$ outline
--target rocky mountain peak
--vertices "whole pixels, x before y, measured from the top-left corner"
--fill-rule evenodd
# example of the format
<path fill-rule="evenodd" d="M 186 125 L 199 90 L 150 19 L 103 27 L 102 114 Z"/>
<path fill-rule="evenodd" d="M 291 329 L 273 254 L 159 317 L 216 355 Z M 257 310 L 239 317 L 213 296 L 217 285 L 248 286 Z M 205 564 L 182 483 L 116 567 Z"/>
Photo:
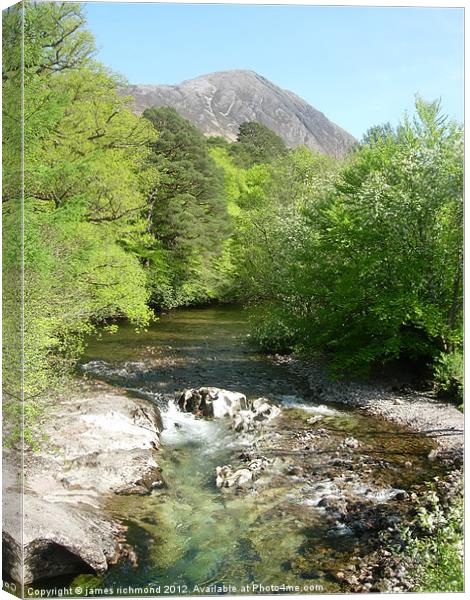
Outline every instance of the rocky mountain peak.
<path fill-rule="evenodd" d="M 341 158 L 353 147 L 356 141 L 350 134 L 332 122 L 322 113 L 292 92 L 281 88 L 254 71 L 238 69 L 211 73 L 187 80 L 177 85 L 129 85 L 125 92 L 135 98 L 135 110 L 139 113 L 152 106 L 170 106 L 175 108 L 181 115 L 194 123 L 204 134 L 222 136 L 232 141 L 236 139 L 240 124 L 249 121 L 258 122 L 268 127 L 278 134 L 290 148 L 303 145 L 325 154 Z"/>

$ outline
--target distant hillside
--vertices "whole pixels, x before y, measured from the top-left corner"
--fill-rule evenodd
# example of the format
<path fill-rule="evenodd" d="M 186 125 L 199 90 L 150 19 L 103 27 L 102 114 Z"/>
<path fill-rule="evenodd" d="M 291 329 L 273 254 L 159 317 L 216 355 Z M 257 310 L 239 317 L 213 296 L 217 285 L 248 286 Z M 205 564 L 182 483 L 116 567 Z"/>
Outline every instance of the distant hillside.
<path fill-rule="evenodd" d="M 334 157 L 343 157 L 355 143 L 354 137 L 337 125 L 333 123 L 322 113 L 292 92 L 282 89 L 253 71 L 233 70 L 208 74 L 183 82 L 178 85 L 130 85 L 125 92 L 134 97 L 137 111 L 142 113 L 147 107 L 158 106 L 172 106 L 183 116 L 194 123 L 206 135 L 219 135 L 235 141 L 239 126 L 242 122 L 253 121 L 263 124 L 277 133 L 289 147 L 303 145 Z"/>

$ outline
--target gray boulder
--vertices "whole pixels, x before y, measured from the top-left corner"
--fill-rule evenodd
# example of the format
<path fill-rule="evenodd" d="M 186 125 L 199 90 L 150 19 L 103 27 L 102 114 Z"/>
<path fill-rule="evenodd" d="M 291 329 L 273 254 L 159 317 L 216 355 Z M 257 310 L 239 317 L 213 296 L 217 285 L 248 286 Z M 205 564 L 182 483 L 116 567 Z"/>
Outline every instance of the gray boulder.
<path fill-rule="evenodd" d="M 196 389 L 188 389 L 183 392 L 178 401 L 178 406 L 182 412 L 190 412 L 198 416 L 217 418 L 229 417 L 233 418 L 239 411 L 248 409 L 250 404 L 245 395 L 237 392 L 233 392 L 214 387 L 203 387 Z"/>
<path fill-rule="evenodd" d="M 19 583 L 30 583 L 39 579 L 84 572 L 101 573 L 130 551 L 124 542 L 124 528 L 106 512 L 106 502 L 110 494 L 146 494 L 164 484 L 157 460 L 162 424 L 159 408 L 149 402 L 120 395 L 104 385 L 101 389 L 79 396 L 66 399 L 50 407 L 41 429 L 47 440 L 37 453 L 28 452 L 25 457 L 24 474 L 19 469 L 18 452 L 4 450 L 3 505 L 4 574 Z M 24 569 L 21 565 L 22 553 L 24 557 Z"/>

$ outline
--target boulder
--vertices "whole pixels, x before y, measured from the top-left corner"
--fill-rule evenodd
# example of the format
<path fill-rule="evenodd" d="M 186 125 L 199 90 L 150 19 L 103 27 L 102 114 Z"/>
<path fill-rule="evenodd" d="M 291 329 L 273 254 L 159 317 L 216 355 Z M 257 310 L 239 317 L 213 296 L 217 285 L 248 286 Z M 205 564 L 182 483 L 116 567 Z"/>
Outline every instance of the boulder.
<path fill-rule="evenodd" d="M 253 401 L 253 404 L 251 410 L 243 410 L 238 412 L 233 419 L 232 428 L 238 432 L 247 432 L 255 430 L 261 424 L 277 417 L 281 413 L 281 409 L 264 398 L 260 398 Z"/>
<path fill-rule="evenodd" d="M 249 468 L 241 468 L 234 471 L 230 465 L 221 466 L 216 468 L 216 483 L 217 487 L 243 487 L 252 482 L 254 478 L 254 474 Z"/>
<path fill-rule="evenodd" d="M 277 406 L 271 403 L 265 398 L 259 398 L 253 401 L 252 413 L 254 413 L 253 420 L 258 422 L 263 421 L 268 421 L 273 419 L 281 413 L 281 409 Z"/>
<path fill-rule="evenodd" d="M 40 579 L 79 573 L 103 573 L 122 556 L 128 552 L 123 535 L 124 527 L 114 521 L 111 515 L 106 512 L 105 504 L 110 494 L 147 494 L 164 484 L 158 460 L 162 422 L 158 407 L 150 402 L 118 394 L 105 386 L 82 395 L 65 399 L 50 406 L 47 419 L 43 422 L 42 431 L 45 438 L 38 452 L 25 454 L 24 473 L 19 472 L 20 460 L 14 450 L 4 450 L 4 468 L 3 489 L 4 495 L 3 530 L 5 575 L 18 583 L 28 584 Z M 21 566 L 22 553 L 24 557 L 24 570 Z"/>
<path fill-rule="evenodd" d="M 233 392 L 214 387 L 203 387 L 196 389 L 188 389 L 183 392 L 178 401 L 178 407 L 184 412 L 190 412 L 198 416 L 215 418 L 232 417 L 241 410 L 247 410 L 251 405 L 244 394 L 237 392 Z"/>

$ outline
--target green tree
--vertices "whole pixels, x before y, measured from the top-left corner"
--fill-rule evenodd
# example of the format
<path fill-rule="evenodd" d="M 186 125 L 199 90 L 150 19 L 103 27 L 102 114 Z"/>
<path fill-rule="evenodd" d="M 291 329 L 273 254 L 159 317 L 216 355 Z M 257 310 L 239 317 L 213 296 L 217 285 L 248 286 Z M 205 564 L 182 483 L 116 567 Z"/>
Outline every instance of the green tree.
<path fill-rule="evenodd" d="M 395 132 L 389 122 L 382 125 L 377 125 L 373 126 L 367 130 L 362 139 L 360 144 L 366 145 L 373 146 L 385 140 L 390 137 L 395 137 Z"/>
<path fill-rule="evenodd" d="M 308 308 L 298 326 L 304 333 L 304 345 L 326 347 L 333 351 L 337 367 L 363 369 L 378 361 L 384 361 L 401 356 L 430 359 L 440 351 L 450 352 L 460 345 L 462 305 L 462 134 L 461 129 L 441 116 L 438 103 L 426 103 L 418 99 L 416 106 L 416 118 L 411 122 L 405 121 L 395 135 L 382 138 L 372 146 L 364 146 L 344 169 L 334 188 L 323 201 L 312 206 L 306 213 L 309 234 L 296 258 L 304 267 L 296 285 L 308 303 Z"/>
<path fill-rule="evenodd" d="M 116 92 L 122 81 L 92 60 L 93 39 L 86 30 L 80 5 L 65 3 L 29 3 L 5 13 L 3 23 L 6 39 L 13 38 L 24 25 L 26 35 L 24 57 L 24 210 L 21 203 L 22 184 L 14 158 L 21 154 L 21 125 L 15 106 L 14 78 L 22 77 L 21 53 L 13 46 L 5 52 L 4 105 L 7 178 L 4 182 L 5 229 L 17 237 L 4 256 L 4 274 L 11 282 L 22 269 L 24 277 L 24 352 L 20 355 L 25 365 L 24 392 L 27 398 L 25 408 L 28 424 L 42 403 L 64 379 L 80 352 L 83 338 L 96 324 L 113 317 L 127 317 L 139 327 L 145 326 L 151 317 L 148 307 L 149 295 L 146 276 L 138 258 L 125 245 L 145 236 L 145 223 L 141 215 L 153 176 L 146 168 L 150 145 L 156 138 L 155 130 L 147 121 L 134 115 L 127 107 L 129 100 Z M 10 346 L 13 327 L 6 329 L 5 344 Z M 14 369 L 7 368 L 6 379 L 14 379 Z M 13 292 L 10 305 L 22 299 Z"/>
<path fill-rule="evenodd" d="M 156 240 L 159 251 L 152 264 L 153 299 L 156 304 L 167 306 L 199 302 L 216 297 L 219 279 L 214 265 L 221 256 L 224 240 L 229 232 L 229 221 L 222 172 L 210 156 L 206 140 L 196 127 L 179 115 L 174 109 L 162 107 L 145 110 L 144 117 L 159 131 L 159 137 L 153 144 L 149 163 L 158 173 L 158 184 L 152 192 L 148 210 L 149 227 Z M 170 265 L 162 281 L 161 263 Z"/>
<path fill-rule="evenodd" d="M 286 155 L 287 149 L 281 137 L 265 126 L 256 122 L 245 122 L 240 125 L 236 144 L 233 144 L 231 150 L 238 165 L 247 168 L 256 164 L 269 163 L 275 159 Z"/>

